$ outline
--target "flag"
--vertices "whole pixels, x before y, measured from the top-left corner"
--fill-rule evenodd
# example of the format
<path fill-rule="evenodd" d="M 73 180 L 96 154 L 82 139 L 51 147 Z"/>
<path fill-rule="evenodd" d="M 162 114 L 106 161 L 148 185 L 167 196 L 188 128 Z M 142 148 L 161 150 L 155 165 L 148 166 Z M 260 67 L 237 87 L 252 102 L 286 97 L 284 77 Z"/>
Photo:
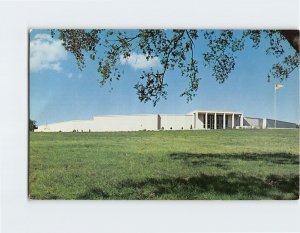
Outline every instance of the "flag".
<path fill-rule="evenodd" d="M 283 85 L 281 84 L 275 84 L 275 91 L 283 87 Z"/>

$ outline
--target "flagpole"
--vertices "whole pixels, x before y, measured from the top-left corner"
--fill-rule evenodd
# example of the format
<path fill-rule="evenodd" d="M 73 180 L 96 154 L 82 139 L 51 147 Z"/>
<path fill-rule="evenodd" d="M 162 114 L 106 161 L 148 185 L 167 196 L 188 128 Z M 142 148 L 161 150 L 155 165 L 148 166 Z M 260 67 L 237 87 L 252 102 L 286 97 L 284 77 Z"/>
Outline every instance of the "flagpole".
<path fill-rule="evenodd" d="M 276 130 L 276 85 L 275 83 L 274 92 L 274 118 L 275 122 L 274 127 Z"/>
<path fill-rule="evenodd" d="M 283 85 L 279 83 L 280 84 L 275 84 L 274 91 L 274 116 L 275 114 L 274 119 L 274 128 L 277 128 L 277 118 L 276 120 L 277 116 L 277 90 L 278 90 L 283 87 Z"/>

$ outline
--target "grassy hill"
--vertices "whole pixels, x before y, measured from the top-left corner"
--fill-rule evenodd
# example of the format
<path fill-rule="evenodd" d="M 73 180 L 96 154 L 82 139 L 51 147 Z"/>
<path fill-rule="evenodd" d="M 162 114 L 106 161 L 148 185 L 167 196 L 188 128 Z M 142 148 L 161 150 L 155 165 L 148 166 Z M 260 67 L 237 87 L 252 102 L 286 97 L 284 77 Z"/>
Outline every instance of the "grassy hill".
<path fill-rule="evenodd" d="M 29 193 L 31 199 L 161 199 L 165 200 L 176 199 L 283 199 L 299 199 L 299 131 L 295 129 L 278 129 L 276 130 L 222 130 L 200 131 L 151 131 L 131 132 L 97 133 L 30 133 L 29 178 Z"/>

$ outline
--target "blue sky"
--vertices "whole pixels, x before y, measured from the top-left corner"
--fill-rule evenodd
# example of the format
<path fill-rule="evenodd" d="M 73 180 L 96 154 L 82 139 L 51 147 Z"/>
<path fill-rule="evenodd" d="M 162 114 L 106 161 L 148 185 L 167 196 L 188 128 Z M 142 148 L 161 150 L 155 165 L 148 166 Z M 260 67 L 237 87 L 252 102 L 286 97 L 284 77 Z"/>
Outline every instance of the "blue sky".
<path fill-rule="evenodd" d="M 272 65 L 278 61 L 274 56 L 265 54 L 266 41 L 262 41 L 262 45 L 258 49 L 248 48 L 237 54 L 235 69 L 225 83 L 220 84 L 212 77 L 210 68 L 204 67 L 200 54 L 206 49 L 205 44 L 200 41 L 196 44 L 196 57 L 199 61 L 200 86 L 196 96 L 188 104 L 185 98 L 179 96 L 187 86 L 187 80 L 183 79 L 178 70 L 168 71 L 166 77 L 168 95 L 166 100 L 162 99 L 154 108 L 152 102 L 142 104 L 138 99 L 134 86 L 138 81 L 142 70 L 150 66 L 159 66 L 157 58 L 147 62 L 142 55 L 136 53 L 131 56 L 132 60 L 122 61 L 124 68 L 124 74 L 119 81 L 115 80 L 111 83 L 101 87 L 98 82 L 99 75 L 95 62 L 87 61 L 85 69 L 80 71 L 73 56 L 64 50 L 59 40 L 51 38 L 49 32 L 45 30 L 33 30 L 30 34 L 30 118 L 37 121 L 38 125 L 76 119 L 89 119 L 96 115 L 129 114 L 176 113 L 186 113 L 196 109 L 207 110 L 241 111 L 246 116 L 274 118 L 274 85 L 280 81 L 276 80 L 267 81 L 267 74 Z M 277 91 L 277 119 L 299 123 L 299 68 L 291 74 L 290 78 L 282 83 L 285 86 Z M 284 48 L 293 52 L 292 48 L 287 43 Z"/>

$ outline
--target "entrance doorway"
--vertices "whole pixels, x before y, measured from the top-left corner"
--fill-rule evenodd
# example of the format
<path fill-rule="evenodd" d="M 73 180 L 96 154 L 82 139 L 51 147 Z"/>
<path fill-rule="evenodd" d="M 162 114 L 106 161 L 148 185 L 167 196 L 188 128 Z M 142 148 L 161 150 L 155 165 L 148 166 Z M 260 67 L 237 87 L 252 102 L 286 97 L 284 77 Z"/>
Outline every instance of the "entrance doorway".
<path fill-rule="evenodd" d="M 229 117 L 227 114 L 225 117 L 225 128 L 229 128 Z"/>
<path fill-rule="evenodd" d="M 223 115 L 217 115 L 217 129 L 222 129 L 223 127 Z"/>
<path fill-rule="evenodd" d="M 212 114 L 208 114 L 207 119 L 208 123 L 207 121 L 207 128 L 210 129 L 214 129 L 214 115 Z"/>

